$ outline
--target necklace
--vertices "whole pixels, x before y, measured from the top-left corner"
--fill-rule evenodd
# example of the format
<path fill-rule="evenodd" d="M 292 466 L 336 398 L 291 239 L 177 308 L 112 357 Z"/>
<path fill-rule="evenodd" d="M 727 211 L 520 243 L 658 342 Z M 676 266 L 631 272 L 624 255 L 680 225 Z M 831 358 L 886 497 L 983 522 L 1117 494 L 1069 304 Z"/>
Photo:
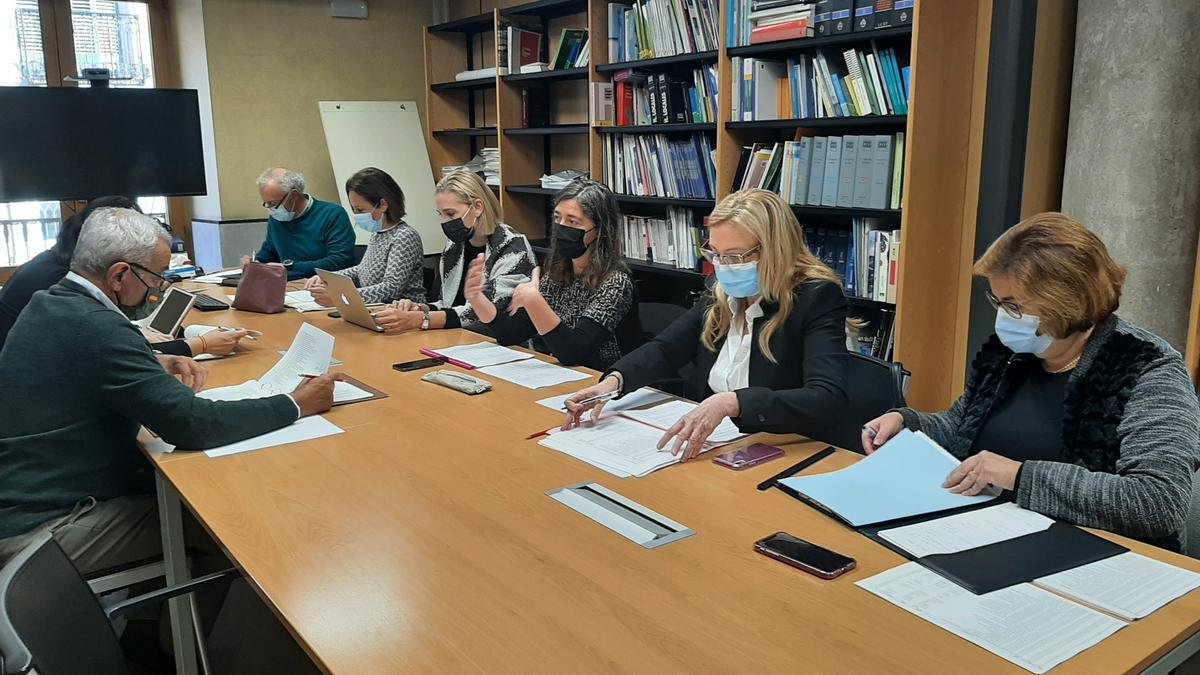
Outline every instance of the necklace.
<path fill-rule="evenodd" d="M 1080 360 L 1082 354 L 1078 355 L 1068 363 L 1064 366 L 1058 369 L 1047 371 L 1051 374 L 1060 374 L 1066 372 L 1075 368 Z"/>

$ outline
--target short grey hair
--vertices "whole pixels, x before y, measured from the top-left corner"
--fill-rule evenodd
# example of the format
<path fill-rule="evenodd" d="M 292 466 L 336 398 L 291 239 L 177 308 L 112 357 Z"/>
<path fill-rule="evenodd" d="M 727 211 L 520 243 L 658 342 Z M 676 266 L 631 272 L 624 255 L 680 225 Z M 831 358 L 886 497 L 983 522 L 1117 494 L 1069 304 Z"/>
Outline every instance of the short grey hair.
<path fill-rule="evenodd" d="M 109 207 L 97 209 L 89 215 L 82 227 L 70 266 L 73 271 L 90 274 L 103 274 L 114 264 L 121 261 L 137 264 L 153 271 L 152 267 L 155 251 L 160 241 L 170 244 L 170 238 L 166 230 L 157 220 L 131 209 Z"/>
<path fill-rule="evenodd" d="M 304 193 L 306 185 L 303 174 L 283 167 L 273 167 L 265 170 L 257 177 L 256 185 L 260 191 L 269 184 L 275 182 L 286 194 L 294 190 Z"/>

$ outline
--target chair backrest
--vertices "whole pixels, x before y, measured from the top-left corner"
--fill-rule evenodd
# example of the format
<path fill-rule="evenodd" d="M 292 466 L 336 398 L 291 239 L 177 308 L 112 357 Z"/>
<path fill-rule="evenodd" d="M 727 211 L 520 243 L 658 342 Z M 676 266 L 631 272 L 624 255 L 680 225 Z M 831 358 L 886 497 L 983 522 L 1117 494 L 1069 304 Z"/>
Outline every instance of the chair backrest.
<path fill-rule="evenodd" d="M 85 581 L 51 535 L 47 533 L 29 545 L 0 568 L 0 675 L 35 673 L 39 675 L 63 675 L 81 673 L 100 675 L 125 675 L 127 671 L 118 640 L 106 615 Z"/>
<path fill-rule="evenodd" d="M 848 450 L 862 452 L 861 437 L 861 426 L 893 408 L 905 406 L 905 392 L 911 374 L 900 364 L 886 361 L 854 352 L 846 352 L 846 390 L 848 402 L 845 408 L 817 440 Z"/>
<path fill-rule="evenodd" d="M 645 341 L 652 339 L 673 322 L 689 310 L 684 307 L 669 303 L 643 302 L 638 305 L 638 311 L 640 318 L 641 330 Z"/>
<path fill-rule="evenodd" d="M 1193 485 L 1192 496 L 1188 515 L 1185 523 L 1184 550 L 1185 554 L 1194 558 L 1200 558 L 1200 471 L 1193 476 Z"/>

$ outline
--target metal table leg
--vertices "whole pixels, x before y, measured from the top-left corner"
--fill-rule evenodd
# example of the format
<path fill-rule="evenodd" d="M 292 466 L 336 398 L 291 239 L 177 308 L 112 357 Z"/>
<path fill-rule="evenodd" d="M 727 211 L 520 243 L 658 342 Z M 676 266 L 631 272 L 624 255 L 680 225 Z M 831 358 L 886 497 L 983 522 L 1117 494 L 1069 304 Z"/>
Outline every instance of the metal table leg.
<path fill-rule="evenodd" d="M 178 493 L 162 475 L 156 473 L 156 483 L 166 578 L 167 585 L 172 586 L 189 581 L 190 577 L 187 562 L 182 524 L 181 503 Z M 176 669 L 177 675 L 197 675 L 197 661 L 192 602 L 193 597 L 189 594 L 168 600 Z"/>

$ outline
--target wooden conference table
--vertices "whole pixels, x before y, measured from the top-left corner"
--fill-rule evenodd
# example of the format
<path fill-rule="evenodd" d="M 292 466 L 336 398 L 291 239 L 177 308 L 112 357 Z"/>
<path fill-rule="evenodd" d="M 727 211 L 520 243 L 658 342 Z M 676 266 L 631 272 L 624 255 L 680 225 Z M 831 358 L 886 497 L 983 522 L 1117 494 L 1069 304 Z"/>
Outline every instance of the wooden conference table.
<path fill-rule="evenodd" d="M 797 437 L 756 436 L 786 449 L 788 457 L 739 473 L 716 466 L 706 457 L 637 479 L 621 479 L 526 440 L 527 435 L 560 423 L 560 415 L 533 402 L 586 385 L 586 381 L 532 391 L 493 377 L 494 391 L 472 397 L 418 380 L 426 371 L 398 373 L 391 364 L 419 358 L 418 348 L 477 342 L 480 336 L 457 330 L 384 336 L 317 313 L 269 316 L 240 312 L 193 313 L 187 323 L 246 326 L 265 332 L 230 358 L 209 362 L 211 387 L 261 377 L 305 320 L 336 336 L 337 369 L 389 394 L 389 398 L 336 407 L 325 416 L 346 432 L 312 441 L 212 459 L 199 452 L 150 455 L 158 470 L 170 577 L 181 580 L 177 496 L 192 510 L 318 665 L 330 673 L 476 672 L 1022 672 L 1016 666 L 855 586 L 855 582 L 905 562 L 901 557 L 776 490 L 756 492 L 755 484 L 824 447 Z M 1200 592 L 1193 592 L 1056 668 L 1055 673 L 1126 672 L 1165 667 L 1200 641 Z M 545 496 L 547 491 L 583 481 L 597 482 L 696 531 L 696 535 L 647 551 Z M 786 531 L 857 559 L 857 569 L 833 581 L 824 581 L 754 553 L 752 542 L 777 531 Z M 1134 550 L 1200 572 L 1200 562 L 1113 536 Z M 839 453 L 815 467 L 827 471 L 854 462 L 855 454 Z M 177 611 L 176 627 L 187 629 L 189 616 Z M 228 289 L 206 286 L 218 298 Z"/>

